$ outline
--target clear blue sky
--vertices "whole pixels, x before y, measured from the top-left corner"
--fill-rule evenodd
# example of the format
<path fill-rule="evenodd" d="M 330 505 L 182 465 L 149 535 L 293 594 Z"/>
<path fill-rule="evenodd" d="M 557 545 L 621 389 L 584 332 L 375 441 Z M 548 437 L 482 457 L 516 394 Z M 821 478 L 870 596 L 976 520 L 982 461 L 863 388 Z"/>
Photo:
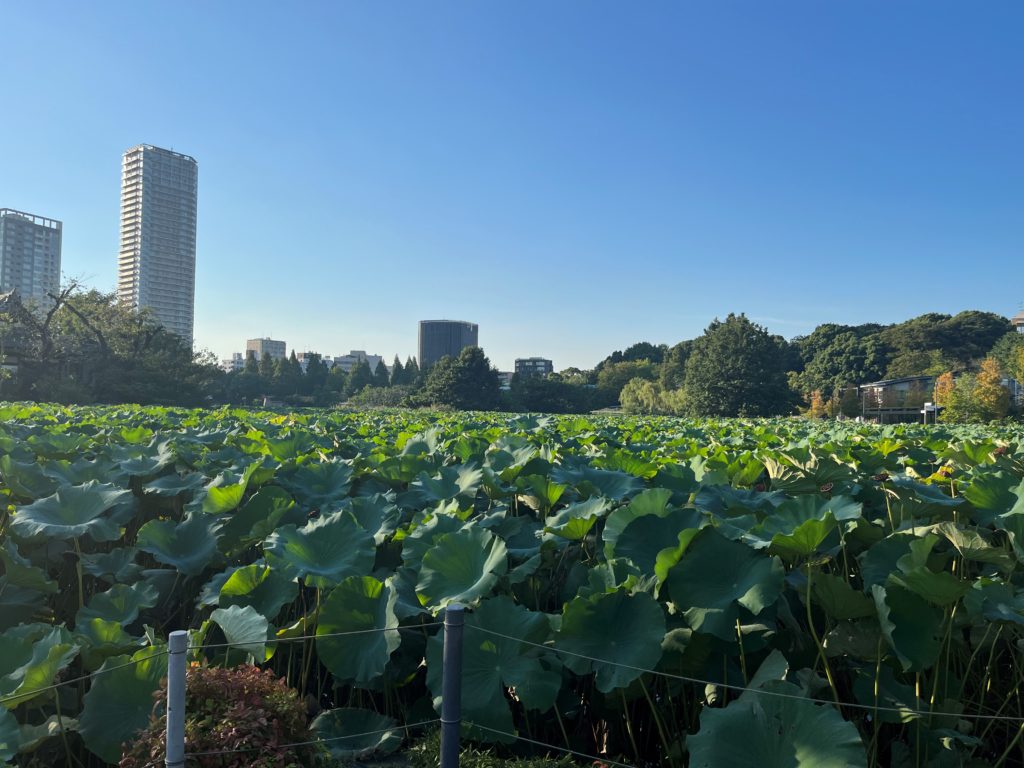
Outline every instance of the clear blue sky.
<path fill-rule="evenodd" d="M 822 323 L 892 322 L 928 311 L 989 310 L 1012 315 L 1024 299 L 1024 2 L 983 2 L 606 2 L 598 1 L 279 3 L 247 2 L 81 3 L 5 0 L 0 55 L 0 204 L 64 220 L 63 271 L 109 291 L 115 285 L 121 152 L 136 143 L 151 143 L 191 154 L 199 161 L 199 219 L 196 306 L 196 342 L 221 356 L 243 348 L 246 337 L 270 334 L 294 347 L 339 355 L 354 347 L 391 357 L 415 354 L 417 319 L 449 317 L 479 322 L 481 344 L 499 368 L 509 369 L 515 356 L 551 356 L 557 367 L 588 366 L 637 340 L 671 343 L 698 335 L 713 317 L 741 311 L 788 338 Z"/>

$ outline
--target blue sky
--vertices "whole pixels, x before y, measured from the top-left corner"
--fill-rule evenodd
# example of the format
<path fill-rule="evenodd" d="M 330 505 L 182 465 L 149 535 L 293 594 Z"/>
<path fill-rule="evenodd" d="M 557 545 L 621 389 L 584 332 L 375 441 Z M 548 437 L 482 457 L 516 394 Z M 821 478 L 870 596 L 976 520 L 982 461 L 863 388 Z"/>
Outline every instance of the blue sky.
<path fill-rule="evenodd" d="M 1024 242 L 1024 5 L 1018 2 L 609 2 L 586 0 L 556 2 L 82 3 L 7 0 L 3 6 L 0 204 L 64 220 L 63 271 L 109 291 L 115 284 L 121 152 L 137 142 L 190 153 L 199 161 L 199 219 L 196 306 L 196 342 L 222 356 L 244 347 L 244 338 L 270 334 L 296 348 L 340 355 L 354 347 L 387 356 L 415 354 L 417 319 L 448 317 L 478 322 L 481 344 L 499 368 L 509 369 L 515 356 L 551 356 L 557 367 L 588 366 L 637 340 L 671 343 L 698 335 L 713 317 L 741 311 L 788 338 L 824 323 L 894 322 L 928 311 L 988 310 L 1012 315 L 1024 300 L 1021 259 Z"/>

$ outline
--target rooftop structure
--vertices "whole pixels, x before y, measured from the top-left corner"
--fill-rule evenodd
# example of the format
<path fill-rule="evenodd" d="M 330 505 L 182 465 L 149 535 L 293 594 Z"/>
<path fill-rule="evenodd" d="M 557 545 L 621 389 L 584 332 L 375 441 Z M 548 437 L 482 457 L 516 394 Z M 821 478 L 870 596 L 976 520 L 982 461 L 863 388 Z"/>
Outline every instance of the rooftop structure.
<path fill-rule="evenodd" d="M 1015 315 L 1011 318 L 1011 322 L 1017 332 L 1024 333 L 1024 309 Z"/>
<path fill-rule="evenodd" d="M 59 221 L 12 209 L 0 208 L 0 293 L 14 291 L 29 304 L 41 304 L 52 301 L 48 295 L 58 293 L 60 285 L 62 226 Z"/>
<path fill-rule="evenodd" d="M 552 360 L 539 357 L 532 357 L 530 358 L 517 358 L 515 361 L 515 374 L 521 378 L 541 377 L 542 378 L 554 372 L 554 369 Z"/>
<path fill-rule="evenodd" d="M 362 350 L 353 350 L 347 355 L 333 357 L 333 365 L 341 368 L 346 374 L 351 372 L 356 365 L 361 362 L 367 363 L 370 369 L 371 373 L 376 373 L 377 366 L 381 363 L 383 358 L 378 355 L 371 355 Z"/>

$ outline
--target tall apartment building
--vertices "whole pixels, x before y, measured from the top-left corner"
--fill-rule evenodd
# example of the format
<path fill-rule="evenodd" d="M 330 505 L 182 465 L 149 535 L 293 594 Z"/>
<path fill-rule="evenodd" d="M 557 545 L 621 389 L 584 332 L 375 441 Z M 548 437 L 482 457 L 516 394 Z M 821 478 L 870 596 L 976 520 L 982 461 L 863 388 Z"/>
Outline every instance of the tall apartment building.
<path fill-rule="evenodd" d="M 521 378 L 544 377 L 554 372 L 553 360 L 537 357 L 519 358 L 515 360 L 515 373 Z"/>
<path fill-rule="evenodd" d="M 136 309 L 148 308 L 158 322 L 191 344 L 193 340 L 198 166 L 192 157 L 149 145 L 139 145 L 124 152 L 122 168 L 120 249 L 118 264 L 118 299 Z"/>
<path fill-rule="evenodd" d="M 284 359 L 286 356 L 286 342 L 281 340 L 275 340 L 268 337 L 262 337 L 264 338 L 250 339 L 246 341 L 246 355 L 253 353 L 257 360 L 262 360 L 264 354 L 269 354 L 272 359 Z"/>
<path fill-rule="evenodd" d="M 7 208 L 0 208 L 0 294 L 15 290 L 23 300 L 40 304 L 48 303 L 48 294 L 59 291 L 60 281 L 62 222 Z"/>
<path fill-rule="evenodd" d="M 420 321 L 419 328 L 418 361 L 420 368 L 424 370 L 445 356 L 457 357 L 463 348 L 471 346 L 478 346 L 478 325 L 470 322 L 443 320 L 434 320 L 430 321 Z"/>

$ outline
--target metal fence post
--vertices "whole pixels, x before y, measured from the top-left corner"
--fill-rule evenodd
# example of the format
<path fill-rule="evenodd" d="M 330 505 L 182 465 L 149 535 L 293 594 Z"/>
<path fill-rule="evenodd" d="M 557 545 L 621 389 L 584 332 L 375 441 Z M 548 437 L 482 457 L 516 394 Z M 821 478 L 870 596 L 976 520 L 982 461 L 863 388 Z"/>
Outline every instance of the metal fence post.
<path fill-rule="evenodd" d="M 186 654 L 189 634 L 185 631 L 174 631 L 168 637 L 168 676 L 166 710 L 166 749 L 165 764 L 167 768 L 185 768 L 185 730 Z"/>
<path fill-rule="evenodd" d="M 458 768 L 460 747 L 462 654 L 464 618 L 463 606 L 459 604 L 449 604 L 445 610 L 443 648 L 440 760 L 440 768 Z"/>

